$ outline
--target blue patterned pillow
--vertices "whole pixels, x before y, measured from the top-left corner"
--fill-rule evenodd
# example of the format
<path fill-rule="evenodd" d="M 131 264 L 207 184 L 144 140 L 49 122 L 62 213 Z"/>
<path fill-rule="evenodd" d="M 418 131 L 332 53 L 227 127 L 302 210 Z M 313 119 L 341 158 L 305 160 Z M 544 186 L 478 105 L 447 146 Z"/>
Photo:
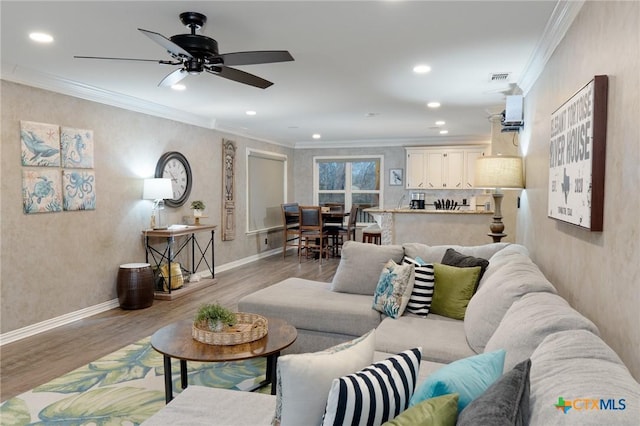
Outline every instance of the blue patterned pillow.
<path fill-rule="evenodd" d="M 409 402 L 414 390 L 420 365 L 422 348 L 414 348 L 367 367 L 356 373 L 334 379 L 329 394 L 322 424 L 338 426 L 349 425 L 379 425 L 394 418 L 408 408 Z"/>
<path fill-rule="evenodd" d="M 385 265 L 381 274 L 376 288 L 374 292 L 373 309 L 383 313 L 390 317 L 395 319 L 402 315 L 409 301 L 414 281 L 414 265 L 398 265 L 393 260 L 389 260 Z"/>
<path fill-rule="evenodd" d="M 415 278 L 413 287 L 407 307 L 406 311 L 426 318 L 429 313 L 434 292 L 435 283 L 434 272 L 434 265 L 425 262 L 418 257 L 414 259 L 405 255 L 403 259 L 403 264 L 413 264 L 415 267 Z"/>

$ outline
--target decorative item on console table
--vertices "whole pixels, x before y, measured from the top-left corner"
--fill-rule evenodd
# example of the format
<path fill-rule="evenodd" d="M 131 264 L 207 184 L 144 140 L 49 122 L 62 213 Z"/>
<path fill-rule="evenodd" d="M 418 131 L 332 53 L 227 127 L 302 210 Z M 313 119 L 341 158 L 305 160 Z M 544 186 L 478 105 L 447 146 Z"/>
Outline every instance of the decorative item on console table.
<path fill-rule="evenodd" d="M 491 232 L 486 235 L 493 237 L 493 242 L 498 243 L 504 237 L 508 235 L 504 233 L 504 225 L 502 221 L 501 203 L 503 196 L 501 189 L 521 189 L 524 187 L 523 182 L 523 170 L 521 157 L 513 156 L 488 156 L 480 157 L 476 160 L 475 183 L 475 188 L 481 188 L 494 189 L 492 194 L 495 206 L 493 220 L 490 226 Z"/>
<path fill-rule="evenodd" d="M 197 200 L 192 202 L 190 207 L 193 211 L 193 215 L 195 219 L 195 225 L 200 225 L 200 218 L 205 217 L 204 215 L 203 217 L 203 211 L 204 211 L 206 207 L 202 200 Z"/>

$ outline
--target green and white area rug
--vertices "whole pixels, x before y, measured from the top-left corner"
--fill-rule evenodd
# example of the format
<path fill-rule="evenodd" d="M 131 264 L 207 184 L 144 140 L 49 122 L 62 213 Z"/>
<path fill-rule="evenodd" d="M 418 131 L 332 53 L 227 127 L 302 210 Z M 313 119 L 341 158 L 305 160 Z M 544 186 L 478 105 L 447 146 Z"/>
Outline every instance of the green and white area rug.
<path fill-rule="evenodd" d="M 0 424 L 4 426 L 15 425 L 63 425 L 67 426 L 84 425 L 138 425 L 165 406 L 163 357 L 151 347 L 148 337 L 38 387 L 6 401 L 0 407 Z M 188 384 L 241 390 L 245 390 L 264 379 L 266 363 L 264 357 L 251 360 L 225 363 L 188 363 Z M 174 360 L 172 366 L 174 394 L 180 392 L 179 362 Z"/>

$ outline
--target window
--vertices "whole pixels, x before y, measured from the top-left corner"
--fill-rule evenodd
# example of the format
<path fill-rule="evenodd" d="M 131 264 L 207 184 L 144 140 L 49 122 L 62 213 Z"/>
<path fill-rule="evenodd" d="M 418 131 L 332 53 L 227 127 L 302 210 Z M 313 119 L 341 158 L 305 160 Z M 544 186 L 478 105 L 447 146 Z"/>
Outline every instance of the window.
<path fill-rule="evenodd" d="M 314 157 L 314 203 L 321 205 L 327 203 L 343 203 L 347 211 L 353 204 L 357 204 L 364 208 L 382 205 L 383 197 L 381 181 L 382 156 L 371 156 L 369 157 Z M 357 220 L 362 223 L 371 221 L 366 214 Z"/>

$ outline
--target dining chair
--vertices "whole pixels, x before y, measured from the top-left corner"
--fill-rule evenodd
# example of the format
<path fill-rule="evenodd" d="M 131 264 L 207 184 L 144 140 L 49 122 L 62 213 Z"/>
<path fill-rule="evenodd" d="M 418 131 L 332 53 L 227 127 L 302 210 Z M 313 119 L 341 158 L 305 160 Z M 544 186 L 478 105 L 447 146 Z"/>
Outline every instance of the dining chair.
<path fill-rule="evenodd" d="M 356 240 L 356 233 L 357 223 L 358 209 L 361 207 L 357 204 L 353 204 L 350 210 L 348 218 L 347 227 L 338 227 L 336 234 L 336 251 L 339 252 L 345 240 Z"/>
<path fill-rule="evenodd" d="M 285 203 L 281 204 L 283 228 L 283 259 L 285 258 L 288 247 L 295 247 L 300 252 L 300 238 L 299 215 L 299 203 Z"/>
<path fill-rule="evenodd" d="M 323 220 L 320 206 L 299 206 L 300 247 L 298 255 L 300 263 L 303 250 L 307 258 L 311 252 L 318 251 L 321 264 L 324 255 L 328 255 L 327 248 L 328 235 L 323 226 Z"/>

